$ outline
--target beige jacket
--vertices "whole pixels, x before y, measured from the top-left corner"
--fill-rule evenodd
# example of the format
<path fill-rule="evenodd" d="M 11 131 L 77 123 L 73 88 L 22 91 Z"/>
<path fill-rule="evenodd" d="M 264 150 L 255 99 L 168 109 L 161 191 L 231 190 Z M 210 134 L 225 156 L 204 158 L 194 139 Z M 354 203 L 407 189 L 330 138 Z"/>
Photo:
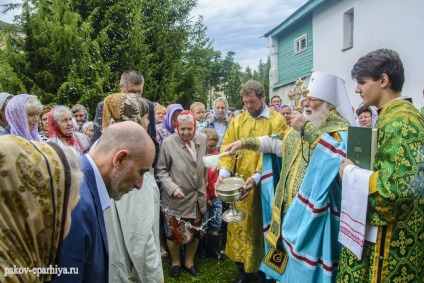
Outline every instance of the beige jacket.
<path fill-rule="evenodd" d="M 183 141 L 176 132 L 163 140 L 160 150 L 159 157 L 156 169 L 156 176 L 162 184 L 164 190 L 162 196 L 162 202 L 165 209 L 170 209 L 177 215 L 183 218 L 194 219 L 199 218 L 197 206 L 200 210 L 202 215 L 206 210 L 206 190 L 207 170 L 204 166 L 202 157 L 206 155 L 207 151 L 207 138 L 205 134 L 201 133 L 197 133 L 193 140 L 197 154 L 197 162 L 195 162 L 189 153 Z M 177 199 L 172 196 L 174 192 L 179 186 L 185 195 L 185 199 Z"/>
<path fill-rule="evenodd" d="M 153 173 L 153 168 L 151 171 L 144 174 L 143 187 L 139 190 L 135 189 L 124 195 L 121 200 L 117 201 L 112 200 L 109 208 L 105 210 L 104 215 L 109 247 L 109 282 L 123 282 L 128 283 L 132 282 L 155 283 L 164 280 L 160 250 L 159 235 L 160 197 L 158 188 Z"/>

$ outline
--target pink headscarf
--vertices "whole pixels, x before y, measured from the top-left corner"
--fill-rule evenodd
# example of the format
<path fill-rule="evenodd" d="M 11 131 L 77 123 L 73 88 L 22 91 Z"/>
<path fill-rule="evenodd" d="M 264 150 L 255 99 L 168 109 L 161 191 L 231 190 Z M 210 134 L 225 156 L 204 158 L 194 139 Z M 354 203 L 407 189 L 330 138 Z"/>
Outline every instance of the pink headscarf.
<path fill-rule="evenodd" d="M 12 135 L 19 136 L 28 140 L 42 141 L 42 140 L 38 132 L 38 128 L 36 126 L 31 132 L 29 129 L 27 114 L 25 110 L 25 104 L 28 98 L 33 95 L 23 94 L 18 94 L 20 95 L 13 96 L 8 103 L 6 107 L 5 112 L 6 118 L 10 127 L 10 132 Z"/>

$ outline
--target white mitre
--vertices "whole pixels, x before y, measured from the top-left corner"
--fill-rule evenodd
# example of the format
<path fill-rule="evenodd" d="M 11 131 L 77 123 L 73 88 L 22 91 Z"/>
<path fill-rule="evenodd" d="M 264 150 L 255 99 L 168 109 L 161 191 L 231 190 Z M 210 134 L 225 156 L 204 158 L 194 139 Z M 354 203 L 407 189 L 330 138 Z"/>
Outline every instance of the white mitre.
<path fill-rule="evenodd" d="M 317 98 L 332 104 L 343 118 L 347 120 L 350 124 L 354 126 L 356 125 L 354 116 L 350 100 L 346 89 L 344 80 L 338 77 L 328 73 L 317 71 L 312 73 L 308 88 L 310 92 L 309 92 L 307 96 Z"/>

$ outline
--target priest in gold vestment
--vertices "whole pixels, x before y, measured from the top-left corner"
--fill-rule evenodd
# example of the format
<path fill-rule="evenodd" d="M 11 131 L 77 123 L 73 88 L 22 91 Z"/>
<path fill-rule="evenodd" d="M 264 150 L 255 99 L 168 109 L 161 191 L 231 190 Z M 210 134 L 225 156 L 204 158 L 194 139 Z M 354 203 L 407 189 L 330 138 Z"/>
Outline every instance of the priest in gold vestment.
<path fill-rule="evenodd" d="M 228 258 L 236 262 L 239 274 L 235 282 L 243 283 L 248 281 L 252 275 L 251 273 L 257 272 L 264 254 L 262 227 L 261 202 L 260 189 L 259 184 L 261 176 L 261 153 L 251 151 L 243 150 L 239 159 L 235 159 L 231 157 L 225 157 L 220 159 L 219 172 L 220 176 L 218 181 L 222 181 L 223 176 L 224 178 L 236 173 L 243 175 L 248 187 L 248 192 L 242 196 L 243 200 L 236 203 L 237 207 L 246 213 L 246 217 L 242 221 L 228 224 L 226 253 Z M 284 117 L 280 114 L 269 109 L 265 103 L 265 92 L 263 86 L 253 80 L 249 80 L 242 88 L 240 92 L 242 96 L 246 109 L 243 113 L 235 117 L 229 126 L 224 137 L 221 148 L 224 148 L 231 143 L 241 138 L 276 134 L 280 134 L 287 128 Z"/>

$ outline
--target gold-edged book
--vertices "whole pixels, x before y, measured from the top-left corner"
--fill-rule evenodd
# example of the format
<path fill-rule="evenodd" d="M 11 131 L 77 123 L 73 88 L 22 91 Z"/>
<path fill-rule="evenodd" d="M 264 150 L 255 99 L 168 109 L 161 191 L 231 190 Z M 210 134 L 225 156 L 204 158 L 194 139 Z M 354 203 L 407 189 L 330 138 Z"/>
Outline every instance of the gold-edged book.
<path fill-rule="evenodd" d="M 375 153 L 376 155 L 378 140 L 378 129 L 376 128 L 357 127 L 351 126 L 348 130 L 347 154 L 347 158 L 351 160 L 354 164 L 364 169 L 373 170 L 373 164 Z"/>

